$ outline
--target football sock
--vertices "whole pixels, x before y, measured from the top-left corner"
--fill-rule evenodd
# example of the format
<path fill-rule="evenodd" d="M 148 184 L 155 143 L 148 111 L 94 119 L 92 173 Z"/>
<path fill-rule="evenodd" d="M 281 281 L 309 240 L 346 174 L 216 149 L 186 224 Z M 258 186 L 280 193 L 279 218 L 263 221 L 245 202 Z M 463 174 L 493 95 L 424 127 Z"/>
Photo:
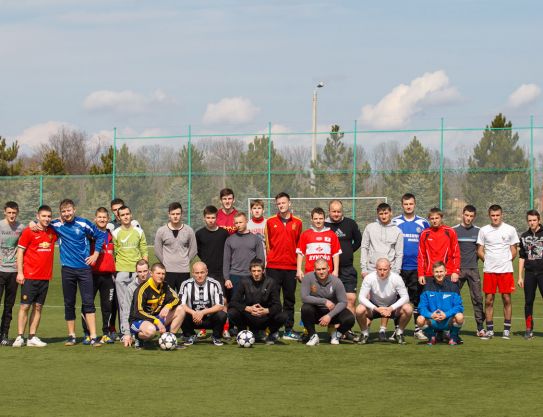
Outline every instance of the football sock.
<path fill-rule="evenodd" d="M 365 329 L 367 330 L 362 330 L 362 331 L 361 333 L 365 336 L 369 336 L 369 329 Z"/>
<path fill-rule="evenodd" d="M 36 335 L 34 334 L 29 334 L 28 338 L 29 336 L 29 339 L 31 339 Z"/>
<path fill-rule="evenodd" d="M 511 320 L 504 320 L 504 330 L 506 330 L 510 331 L 511 329 Z"/>
<path fill-rule="evenodd" d="M 459 332 L 462 325 L 457 323 L 453 323 L 453 325 L 450 330 L 450 333 L 451 337 L 458 337 Z"/>
<path fill-rule="evenodd" d="M 493 331 L 494 327 L 494 325 L 493 321 L 488 321 L 486 322 L 487 326 L 487 330 L 489 331 Z"/>
<path fill-rule="evenodd" d="M 379 332 L 386 332 L 386 327 L 384 326 L 380 326 Z"/>
<path fill-rule="evenodd" d="M 398 335 L 402 335 L 403 334 L 403 330 L 398 327 L 396 330 L 396 334 Z"/>
<path fill-rule="evenodd" d="M 533 328 L 533 319 L 532 315 L 528 315 L 526 318 L 525 322 L 526 324 L 526 329 L 528 330 L 532 330 Z"/>

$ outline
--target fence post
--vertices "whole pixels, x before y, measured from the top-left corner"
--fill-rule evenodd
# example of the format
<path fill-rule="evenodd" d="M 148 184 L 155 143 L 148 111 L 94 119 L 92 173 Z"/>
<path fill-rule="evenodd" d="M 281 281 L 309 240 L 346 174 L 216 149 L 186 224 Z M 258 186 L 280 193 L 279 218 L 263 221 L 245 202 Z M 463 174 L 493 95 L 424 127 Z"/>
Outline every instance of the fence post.
<path fill-rule="evenodd" d="M 43 175 L 40 175 L 39 178 L 39 204 L 40 206 L 43 205 Z"/>
<path fill-rule="evenodd" d="M 112 167 L 112 199 L 114 199 L 116 194 L 115 186 L 116 178 L 116 157 L 117 135 L 117 129 L 118 128 L 114 127 L 113 142 L 113 146 Z"/>
<path fill-rule="evenodd" d="M 272 155 L 272 141 L 271 137 L 272 133 L 272 127 L 271 122 L 268 122 L 268 146 L 267 169 L 267 210 L 268 216 L 271 212 L 271 204 L 270 200 L 271 196 L 271 177 Z"/>
<path fill-rule="evenodd" d="M 530 209 L 534 209 L 534 176 L 535 172 L 534 161 L 534 139 L 533 135 L 534 131 L 534 117 L 532 114 L 530 117 L 530 206 L 529 204 Z"/>
<path fill-rule="evenodd" d="M 356 185 L 357 163 L 357 121 L 355 118 L 354 122 L 353 145 L 353 158 L 352 181 L 352 218 L 355 219 L 356 217 L 356 199 L 355 201 L 356 193 Z"/>
<path fill-rule="evenodd" d="M 439 188 L 439 206 L 443 211 L 443 172 L 444 166 L 443 168 L 444 162 L 444 119 L 442 116 L 441 120 L 440 135 L 440 168 L 439 173 L 440 171 Z"/>
<path fill-rule="evenodd" d="M 191 224 L 191 219 L 192 187 L 192 143 L 191 124 L 188 127 L 188 200 L 187 217 L 187 221 L 190 226 Z"/>

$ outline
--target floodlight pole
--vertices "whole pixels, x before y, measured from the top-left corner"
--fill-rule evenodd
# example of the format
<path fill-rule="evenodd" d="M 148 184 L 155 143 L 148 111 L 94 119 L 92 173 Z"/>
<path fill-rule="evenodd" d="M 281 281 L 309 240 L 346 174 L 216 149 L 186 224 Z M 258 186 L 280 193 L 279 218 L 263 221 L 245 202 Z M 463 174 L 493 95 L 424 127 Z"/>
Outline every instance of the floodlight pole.
<path fill-rule="evenodd" d="M 313 167 L 316 162 L 317 158 L 317 100 L 318 102 L 317 92 L 318 88 L 324 87 L 324 82 L 319 82 L 315 88 L 313 92 L 312 105 L 312 141 L 311 156 L 311 160 Z M 310 173 L 312 182 L 314 184 L 315 175 L 314 168 L 312 168 Z"/>

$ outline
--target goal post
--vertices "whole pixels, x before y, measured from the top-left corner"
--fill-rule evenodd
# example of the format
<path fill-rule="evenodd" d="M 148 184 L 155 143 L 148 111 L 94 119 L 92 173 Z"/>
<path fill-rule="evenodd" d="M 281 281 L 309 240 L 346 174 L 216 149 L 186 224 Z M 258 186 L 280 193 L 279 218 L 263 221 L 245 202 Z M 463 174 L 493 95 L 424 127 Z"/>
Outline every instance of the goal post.
<path fill-rule="evenodd" d="M 309 225 L 311 210 L 316 207 L 322 207 L 327 214 L 329 202 L 333 200 L 339 200 L 342 202 L 345 216 L 350 217 L 360 223 L 366 224 L 375 220 L 376 216 L 376 208 L 378 204 L 388 202 L 387 197 L 381 196 L 371 196 L 369 197 L 291 197 L 291 203 L 292 211 L 296 216 L 300 217 L 305 225 Z M 275 214 L 275 199 L 264 197 L 249 197 L 247 200 L 247 213 L 250 218 L 250 205 L 253 200 L 262 200 L 264 204 L 265 218 Z"/>

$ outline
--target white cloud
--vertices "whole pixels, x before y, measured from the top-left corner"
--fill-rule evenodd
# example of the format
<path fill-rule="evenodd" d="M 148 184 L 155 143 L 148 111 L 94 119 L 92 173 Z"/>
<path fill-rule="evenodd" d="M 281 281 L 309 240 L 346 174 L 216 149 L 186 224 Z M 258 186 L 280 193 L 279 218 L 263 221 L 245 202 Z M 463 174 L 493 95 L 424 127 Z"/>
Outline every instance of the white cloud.
<path fill-rule="evenodd" d="M 425 105 L 439 105 L 448 104 L 456 102 L 460 99 L 460 95 L 456 88 L 450 85 L 449 79 L 444 70 L 437 70 L 439 71 L 425 73 L 420 77 L 413 79 L 409 85 L 401 84 L 395 87 L 375 105 L 367 105 L 362 108 L 360 119 L 364 123 L 373 127 L 385 129 L 390 128 L 400 128 L 409 122 L 413 116 L 422 110 Z"/>
<path fill-rule="evenodd" d="M 74 126 L 66 122 L 52 121 L 47 122 L 43 123 L 32 126 L 26 129 L 20 134 L 15 137 L 19 144 L 30 147 L 35 147 L 48 141 L 50 135 L 57 133 L 59 129 L 64 126 L 69 128 L 73 128 Z"/>
<path fill-rule="evenodd" d="M 508 103 L 511 107 L 518 108 L 534 102 L 541 94 L 541 89 L 538 85 L 534 84 L 522 84 L 509 96 Z"/>
<path fill-rule="evenodd" d="M 167 104 L 175 102 L 163 91 L 159 89 L 148 96 L 129 90 L 117 91 L 105 90 L 101 90 L 90 93 L 85 99 L 82 106 L 87 110 L 92 111 L 114 111 L 120 113 L 141 113 L 147 110 L 154 104 Z"/>
<path fill-rule="evenodd" d="M 252 103 L 250 99 L 242 97 L 222 98 L 218 103 L 208 103 L 203 119 L 204 124 L 217 124 L 221 123 L 234 124 L 240 124 L 250 122 L 260 110 L 259 108 Z"/>

